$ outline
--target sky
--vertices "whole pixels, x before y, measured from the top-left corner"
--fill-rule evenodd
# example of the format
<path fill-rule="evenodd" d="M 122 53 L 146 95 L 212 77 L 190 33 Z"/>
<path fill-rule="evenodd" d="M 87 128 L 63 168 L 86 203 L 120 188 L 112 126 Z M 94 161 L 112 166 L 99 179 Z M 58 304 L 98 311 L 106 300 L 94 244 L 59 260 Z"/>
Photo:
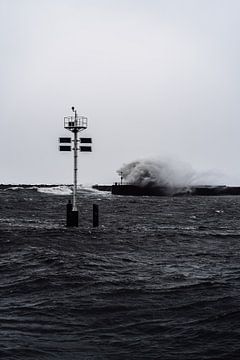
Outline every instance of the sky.
<path fill-rule="evenodd" d="M 186 163 L 198 172 L 212 172 L 220 175 L 216 182 L 240 185 L 239 147 L 240 118 L 240 24 L 239 20 L 240 0 L 20 0 L 0 0 L 0 183 L 71 183 L 73 176 L 73 153 L 58 152 L 58 137 L 71 135 L 63 126 L 63 116 L 72 115 L 71 107 L 75 106 L 79 114 L 88 117 L 88 128 L 81 135 L 93 138 L 93 153 L 79 153 L 79 184 L 111 183 L 119 179 L 116 171 L 124 164 L 140 159 L 169 159 L 181 163 Z"/>

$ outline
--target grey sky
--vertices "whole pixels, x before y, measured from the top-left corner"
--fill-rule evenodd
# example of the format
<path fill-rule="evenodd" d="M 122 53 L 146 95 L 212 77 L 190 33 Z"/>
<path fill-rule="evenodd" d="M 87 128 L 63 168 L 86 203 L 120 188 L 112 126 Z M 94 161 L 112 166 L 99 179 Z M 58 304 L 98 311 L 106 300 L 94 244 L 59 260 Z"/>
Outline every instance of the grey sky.
<path fill-rule="evenodd" d="M 0 46 L 1 50 L 0 65 L 1 82 L 0 93 L 0 165 L 1 173 L 0 182 L 46 182 L 63 183 L 72 181 L 72 155 L 68 153 L 59 153 L 57 149 L 57 137 L 69 134 L 63 128 L 63 117 L 71 114 L 71 105 L 75 106 L 81 114 L 89 117 L 89 129 L 83 133 L 94 138 L 94 152 L 90 154 L 81 154 L 79 164 L 79 183 L 97 183 L 111 182 L 117 179 L 116 171 L 122 164 L 136 159 L 153 157 L 178 159 L 187 163 L 197 170 L 218 170 L 226 175 L 229 183 L 240 183 L 239 151 L 240 79 L 240 43 L 239 0 L 87 0 L 0 0 Z"/>

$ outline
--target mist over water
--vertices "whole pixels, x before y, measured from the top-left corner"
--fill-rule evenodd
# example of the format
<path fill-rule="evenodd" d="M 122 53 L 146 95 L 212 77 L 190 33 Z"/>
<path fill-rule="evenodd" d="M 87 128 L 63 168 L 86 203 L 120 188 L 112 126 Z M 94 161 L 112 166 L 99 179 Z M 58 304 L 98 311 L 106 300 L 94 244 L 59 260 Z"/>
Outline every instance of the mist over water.
<path fill-rule="evenodd" d="M 200 172 L 195 170 L 187 163 L 170 159 L 165 160 L 157 159 L 140 159 L 123 165 L 117 172 L 123 179 L 127 183 L 145 187 L 146 186 L 162 186 L 170 188 L 180 188 L 197 185 L 219 185 L 221 182 L 222 175 L 214 171 L 210 171 Z"/>

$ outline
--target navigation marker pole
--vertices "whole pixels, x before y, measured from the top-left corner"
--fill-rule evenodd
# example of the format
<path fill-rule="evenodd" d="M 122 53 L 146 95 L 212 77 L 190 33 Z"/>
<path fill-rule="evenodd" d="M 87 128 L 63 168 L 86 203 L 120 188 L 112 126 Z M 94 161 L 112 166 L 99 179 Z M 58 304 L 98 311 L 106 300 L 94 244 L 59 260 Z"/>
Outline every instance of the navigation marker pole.
<path fill-rule="evenodd" d="M 73 106 L 72 109 L 75 113 L 74 123 L 74 127 L 73 131 L 74 135 L 74 149 L 73 147 L 74 153 L 74 175 L 73 194 L 73 207 L 72 211 L 77 211 L 76 199 L 77 187 L 77 162 L 78 158 L 77 149 L 77 141 L 78 141 L 77 137 L 78 133 L 77 124 L 77 111 L 76 111 Z"/>
<path fill-rule="evenodd" d="M 78 142 L 86 144 L 92 144 L 92 138 L 82 138 L 78 139 L 78 133 L 83 130 L 87 129 L 87 118 L 83 116 L 78 116 L 77 112 L 73 106 L 72 111 L 74 112 L 74 116 L 70 116 L 64 117 L 64 128 L 74 133 L 74 139 L 67 137 L 63 137 L 59 138 L 59 144 L 71 144 L 73 141 L 73 149 L 71 145 L 60 145 L 59 148 L 60 151 L 69 151 L 74 150 L 74 171 L 73 176 L 74 174 L 73 185 L 73 200 L 67 204 L 67 220 L 66 225 L 70 227 L 78 226 L 78 219 L 77 196 L 77 176 L 78 166 L 77 168 L 78 160 L 78 150 L 85 152 L 91 152 L 92 150 L 91 146 L 82 146 L 78 147 Z"/>

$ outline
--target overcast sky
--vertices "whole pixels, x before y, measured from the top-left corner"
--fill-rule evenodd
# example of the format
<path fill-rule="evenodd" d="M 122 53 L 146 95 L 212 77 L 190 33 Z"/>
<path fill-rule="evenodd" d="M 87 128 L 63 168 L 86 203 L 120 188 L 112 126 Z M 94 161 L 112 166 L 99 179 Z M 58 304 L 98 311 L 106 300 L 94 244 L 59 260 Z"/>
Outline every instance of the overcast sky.
<path fill-rule="evenodd" d="M 0 0 L 0 183 L 72 183 L 72 153 L 58 153 L 58 137 L 70 135 L 63 127 L 63 117 L 71 114 L 71 106 L 75 106 L 80 114 L 89 117 L 89 128 L 82 134 L 93 137 L 93 154 L 79 154 L 79 183 L 107 183 L 118 180 L 116 172 L 123 164 L 141 158 L 169 158 L 188 163 L 198 171 L 210 170 L 224 174 L 231 184 L 240 184 L 239 142 L 240 124 L 240 0 L 34 0 Z"/>

